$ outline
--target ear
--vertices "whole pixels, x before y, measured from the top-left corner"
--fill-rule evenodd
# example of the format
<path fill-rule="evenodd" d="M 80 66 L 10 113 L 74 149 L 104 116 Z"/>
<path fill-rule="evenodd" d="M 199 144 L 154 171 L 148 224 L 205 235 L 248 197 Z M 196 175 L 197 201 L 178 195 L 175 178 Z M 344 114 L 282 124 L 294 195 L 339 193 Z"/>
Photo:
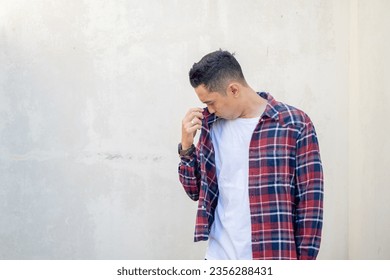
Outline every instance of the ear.
<path fill-rule="evenodd" d="M 230 83 L 228 86 L 227 90 L 228 92 L 229 93 L 233 95 L 233 97 L 237 97 L 236 98 L 240 95 L 240 86 L 236 83 Z"/>

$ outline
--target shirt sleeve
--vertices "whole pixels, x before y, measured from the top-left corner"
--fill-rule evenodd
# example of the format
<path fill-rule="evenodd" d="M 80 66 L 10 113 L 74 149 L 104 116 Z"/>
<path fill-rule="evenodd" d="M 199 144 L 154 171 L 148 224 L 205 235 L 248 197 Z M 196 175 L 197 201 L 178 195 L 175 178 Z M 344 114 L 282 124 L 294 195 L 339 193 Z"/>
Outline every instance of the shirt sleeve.
<path fill-rule="evenodd" d="M 296 199 L 295 237 L 296 241 L 298 259 L 316 259 L 320 247 L 322 226 L 323 222 L 323 172 L 317 136 L 313 124 L 311 122 L 307 122 L 297 142 L 296 167 Z"/>
<path fill-rule="evenodd" d="M 199 144 L 196 149 L 192 155 L 186 156 L 182 156 L 178 167 L 179 179 L 185 191 L 190 198 L 196 202 L 199 198 L 200 184 L 199 159 Z"/>

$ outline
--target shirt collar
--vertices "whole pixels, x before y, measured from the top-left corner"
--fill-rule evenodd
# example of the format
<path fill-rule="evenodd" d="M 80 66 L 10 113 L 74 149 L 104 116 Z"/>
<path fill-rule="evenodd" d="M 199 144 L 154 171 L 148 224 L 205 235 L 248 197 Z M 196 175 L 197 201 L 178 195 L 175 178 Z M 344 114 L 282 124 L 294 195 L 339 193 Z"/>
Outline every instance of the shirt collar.
<path fill-rule="evenodd" d="M 257 94 L 268 101 L 267 105 L 263 114 L 263 116 L 266 116 L 273 119 L 278 120 L 279 118 L 278 106 L 279 106 L 278 102 L 275 100 L 271 94 L 264 92 L 258 92 Z"/>
<path fill-rule="evenodd" d="M 263 114 L 263 115 L 276 120 L 279 120 L 279 113 L 277 109 L 279 105 L 277 101 L 275 100 L 271 94 L 264 92 L 257 92 L 257 94 L 268 101 L 267 105 Z M 209 112 L 207 107 L 205 107 L 203 112 L 204 120 L 206 120 L 207 124 L 208 127 L 218 119 L 216 115 Z"/>
<path fill-rule="evenodd" d="M 210 127 L 212 123 L 214 123 L 218 118 L 214 113 L 210 113 L 207 107 L 205 107 L 203 113 L 204 120 L 206 121 L 207 125 L 207 127 Z"/>

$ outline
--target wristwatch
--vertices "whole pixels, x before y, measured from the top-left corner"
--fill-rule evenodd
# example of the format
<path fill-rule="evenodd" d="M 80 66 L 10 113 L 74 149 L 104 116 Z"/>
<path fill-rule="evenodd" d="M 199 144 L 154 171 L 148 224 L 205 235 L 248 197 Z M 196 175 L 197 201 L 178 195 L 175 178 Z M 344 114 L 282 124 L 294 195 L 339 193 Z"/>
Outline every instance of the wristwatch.
<path fill-rule="evenodd" d="M 193 143 L 190 147 L 191 148 L 189 148 L 185 150 L 182 149 L 182 145 L 183 144 L 179 143 L 178 148 L 178 154 L 181 156 L 188 156 L 192 154 L 195 149 L 195 147 Z"/>

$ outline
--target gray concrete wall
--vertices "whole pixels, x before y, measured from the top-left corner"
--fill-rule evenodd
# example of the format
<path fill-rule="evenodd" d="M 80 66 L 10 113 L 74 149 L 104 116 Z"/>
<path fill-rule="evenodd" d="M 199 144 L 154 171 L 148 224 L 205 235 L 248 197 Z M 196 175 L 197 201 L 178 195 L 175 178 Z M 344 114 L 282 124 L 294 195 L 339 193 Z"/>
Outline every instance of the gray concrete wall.
<path fill-rule="evenodd" d="M 351 39 L 357 47 L 351 50 L 351 72 L 350 107 L 350 148 L 349 195 L 349 257 L 355 259 L 390 259 L 390 188 L 389 177 L 390 157 L 388 120 L 390 101 L 390 40 L 389 36 L 390 20 L 388 13 L 390 9 L 390 1 L 351 1 Z"/>
<path fill-rule="evenodd" d="M 389 103 L 388 62 L 389 39 L 385 35 L 390 23 L 385 15 L 389 7 L 389 1 L 325 0 L 287 1 L 174 1 L 134 1 L 0 0 L 0 259 L 202 259 L 206 243 L 192 243 L 196 204 L 187 198 L 178 181 L 176 145 L 180 138 L 180 122 L 188 108 L 200 104 L 188 82 L 187 73 L 192 64 L 205 54 L 220 48 L 235 51 L 249 83 L 256 89 L 270 92 L 276 98 L 307 111 L 314 122 L 319 136 L 326 179 L 325 216 L 321 259 L 372 258 L 390 258 L 389 221 L 383 219 L 390 211 L 386 202 L 390 194 L 386 178 L 386 168 L 390 152 L 385 145 L 388 134 L 383 128 Z"/>

